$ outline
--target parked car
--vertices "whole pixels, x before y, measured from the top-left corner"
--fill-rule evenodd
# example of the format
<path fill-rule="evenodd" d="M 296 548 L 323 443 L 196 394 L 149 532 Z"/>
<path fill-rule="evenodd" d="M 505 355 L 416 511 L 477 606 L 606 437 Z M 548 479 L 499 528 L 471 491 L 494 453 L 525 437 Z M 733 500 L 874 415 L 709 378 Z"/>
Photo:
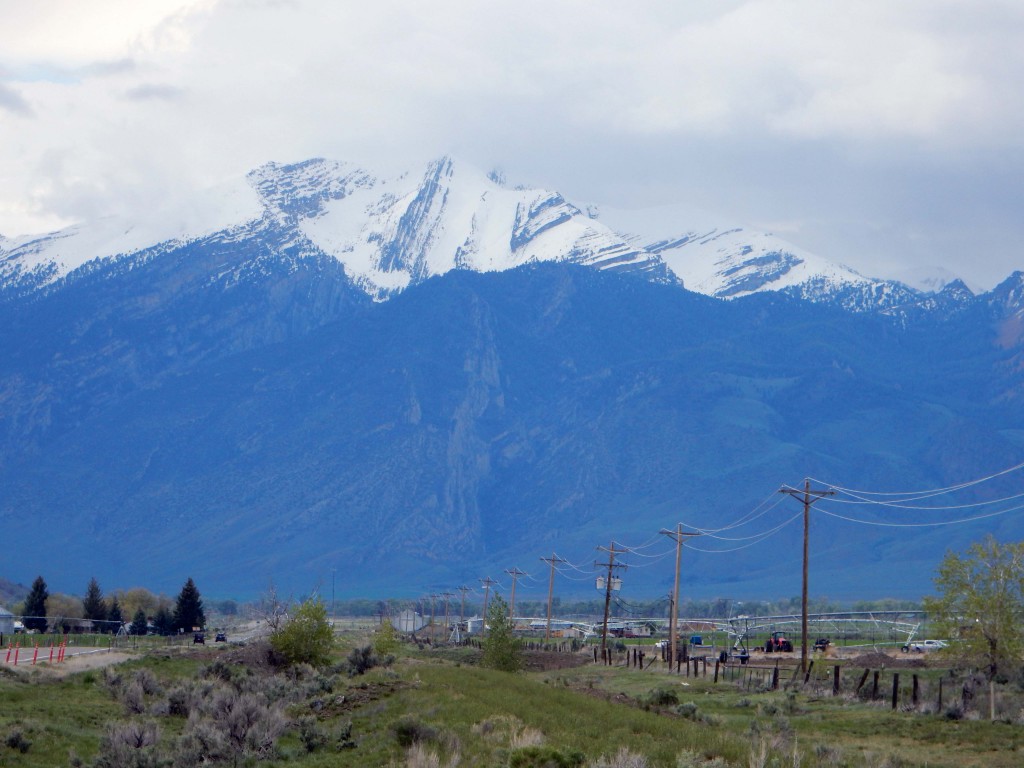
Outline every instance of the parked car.
<path fill-rule="evenodd" d="M 205 644 L 205 635 L 201 632 L 195 632 L 193 640 L 194 644 Z"/>
<path fill-rule="evenodd" d="M 227 642 L 226 633 L 222 632 L 217 632 L 215 636 L 215 642 Z"/>
<path fill-rule="evenodd" d="M 926 640 L 912 641 L 902 646 L 902 652 L 913 652 L 922 653 L 941 649 L 946 647 L 946 642 L 941 640 L 927 639 Z"/>

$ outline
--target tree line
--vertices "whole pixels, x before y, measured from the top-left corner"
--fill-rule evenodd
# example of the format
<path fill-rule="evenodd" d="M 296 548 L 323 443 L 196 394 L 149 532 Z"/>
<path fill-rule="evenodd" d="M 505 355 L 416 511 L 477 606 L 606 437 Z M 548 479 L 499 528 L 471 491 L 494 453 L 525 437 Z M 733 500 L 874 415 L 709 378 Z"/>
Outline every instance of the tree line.
<path fill-rule="evenodd" d="M 122 627 L 131 635 L 170 635 L 205 627 L 206 619 L 202 597 L 192 578 L 188 578 L 174 601 L 139 588 L 105 596 L 97 580 L 91 578 L 81 599 L 65 595 L 51 595 L 44 578 L 40 575 L 33 582 L 25 599 L 14 611 L 23 616 L 25 630 L 40 632 L 54 631 L 69 632 L 83 620 L 90 622 L 93 629 L 100 632 L 113 633 L 120 631 Z"/>

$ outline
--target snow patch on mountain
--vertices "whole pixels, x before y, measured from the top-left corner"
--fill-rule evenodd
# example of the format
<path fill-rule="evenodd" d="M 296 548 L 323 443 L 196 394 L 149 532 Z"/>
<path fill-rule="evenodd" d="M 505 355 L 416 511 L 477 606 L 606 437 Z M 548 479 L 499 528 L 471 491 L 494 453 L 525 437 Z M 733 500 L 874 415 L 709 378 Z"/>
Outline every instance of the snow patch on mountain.
<path fill-rule="evenodd" d="M 53 282 L 91 261 L 134 254 L 161 244 L 205 236 L 258 217 L 263 213 L 259 198 L 251 187 L 242 180 L 232 182 L 207 189 L 185 199 L 170 201 L 158 211 L 151 211 L 127 221 L 113 216 L 76 224 L 61 230 L 41 235 L 28 235 L 0 240 L 0 285 L 12 283 L 43 285 Z"/>
<path fill-rule="evenodd" d="M 726 300 L 768 290 L 808 300 L 834 303 L 855 311 L 924 308 L 929 294 L 895 281 L 864 277 L 852 269 L 829 261 L 769 233 L 733 225 L 697 209 L 671 205 L 636 211 L 590 206 L 581 209 L 552 190 L 509 187 L 501 177 L 443 157 L 411 172 L 388 178 L 378 177 L 351 163 L 317 158 L 289 164 L 267 163 L 235 181 L 127 220 L 110 217 L 41 236 L 0 239 L 0 287 L 24 293 L 49 285 L 91 261 L 116 258 L 149 259 L 199 239 L 251 244 L 254 269 L 263 270 L 269 260 L 289 262 L 308 257 L 337 259 L 354 284 L 378 301 L 435 276 L 459 269 L 493 273 L 540 261 L 571 262 L 599 269 L 635 273 L 660 282 L 680 283 L 690 290 Z M 935 306 L 961 297 L 936 295 Z"/>
<path fill-rule="evenodd" d="M 599 208 L 598 218 L 643 246 L 645 250 L 658 254 L 689 290 L 721 298 L 734 298 L 765 290 L 782 291 L 814 283 L 821 290 L 835 290 L 879 282 L 864 277 L 852 269 L 826 260 L 771 234 L 718 223 L 706 212 L 672 206 L 666 206 L 637 211 Z"/>
<path fill-rule="evenodd" d="M 510 188 L 474 169 L 445 157 L 429 164 L 422 174 L 369 182 L 343 196 L 327 199 L 318 212 L 299 223 L 302 233 L 325 252 L 340 260 L 357 283 L 378 300 L 423 280 L 458 268 L 484 272 L 508 270 L 533 261 L 572 261 L 604 269 L 638 269 L 659 276 L 668 276 L 659 256 L 631 246 L 604 225 L 594 221 L 555 192 L 539 189 Z"/>

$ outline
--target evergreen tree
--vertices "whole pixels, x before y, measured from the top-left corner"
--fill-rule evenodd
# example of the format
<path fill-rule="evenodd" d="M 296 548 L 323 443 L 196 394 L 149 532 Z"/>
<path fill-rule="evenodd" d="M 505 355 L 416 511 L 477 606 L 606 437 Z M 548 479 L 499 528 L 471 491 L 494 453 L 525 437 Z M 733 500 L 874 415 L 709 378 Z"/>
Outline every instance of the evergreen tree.
<path fill-rule="evenodd" d="M 513 625 L 508 615 L 508 605 L 497 593 L 488 608 L 487 625 L 487 636 L 484 642 L 484 650 L 480 665 L 502 671 L 513 672 L 522 669 L 521 640 L 513 635 Z"/>
<path fill-rule="evenodd" d="M 46 602 L 49 595 L 47 586 L 42 576 L 37 576 L 24 603 L 24 625 L 27 630 L 36 630 L 40 632 L 45 632 L 47 628 L 46 614 L 47 614 Z"/>
<path fill-rule="evenodd" d="M 174 614 L 174 620 L 173 625 L 175 630 L 180 629 L 186 632 L 192 631 L 193 627 L 205 627 L 205 617 L 202 600 L 199 592 L 191 577 L 189 577 L 178 596 Z"/>
<path fill-rule="evenodd" d="M 116 595 L 112 595 L 110 601 L 107 617 L 108 622 L 107 627 L 111 632 L 116 633 L 120 628 L 124 621 L 122 611 Z"/>
<path fill-rule="evenodd" d="M 107 607 L 104 601 L 102 592 L 96 579 L 94 577 L 90 579 L 85 596 L 82 600 L 83 610 L 83 617 L 88 620 L 99 622 L 103 622 L 108 618 L 107 613 Z M 102 624 L 96 628 L 103 629 Z"/>
<path fill-rule="evenodd" d="M 164 606 L 160 606 L 154 616 L 153 623 L 155 633 L 162 636 L 173 634 L 175 631 L 175 625 L 174 618 L 168 607 Z"/>
<path fill-rule="evenodd" d="M 147 634 L 147 618 L 144 610 L 140 607 L 136 612 L 128 629 L 130 634 L 138 636 L 143 636 Z"/>

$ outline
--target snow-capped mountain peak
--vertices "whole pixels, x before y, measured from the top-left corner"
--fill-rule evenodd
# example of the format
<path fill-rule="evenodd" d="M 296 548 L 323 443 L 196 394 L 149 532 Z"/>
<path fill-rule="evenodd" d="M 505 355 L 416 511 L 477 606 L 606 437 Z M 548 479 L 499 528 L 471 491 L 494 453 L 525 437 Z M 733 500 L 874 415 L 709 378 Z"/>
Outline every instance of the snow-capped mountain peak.
<path fill-rule="evenodd" d="M 784 292 L 807 300 L 836 302 L 852 310 L 891 309 L 919 302 L 922 293 L 899 282 L 869 278 L 769 234 L 717 221 L 701 212 L 674 207 L 630 211 L 575 205 L 553 190 L 508 186 L 502 179 L 445 156 L 399 176 L 383 179 L 351 163 L 317 158 L 290 164 L 268 163 L 227 184 L 167 203 L 167 207 L 125 220 L 112 217 L 78 224 L 48 235 L 0 239 L 0 286 L 22 292 L 50 285 L 89 262 L 126 258 L 151 258 L 202 239 L 258 244 L 259 259 L 334 258 L 354 284 L 378 301 L 427 279 L 454 270 L 503 271 L 531 262 L 556 261 L 577 263 L 599 269 L 634 272 L 656 281 L 680 283 L 688 289 L 726 300 L 764 291 Z"/>

